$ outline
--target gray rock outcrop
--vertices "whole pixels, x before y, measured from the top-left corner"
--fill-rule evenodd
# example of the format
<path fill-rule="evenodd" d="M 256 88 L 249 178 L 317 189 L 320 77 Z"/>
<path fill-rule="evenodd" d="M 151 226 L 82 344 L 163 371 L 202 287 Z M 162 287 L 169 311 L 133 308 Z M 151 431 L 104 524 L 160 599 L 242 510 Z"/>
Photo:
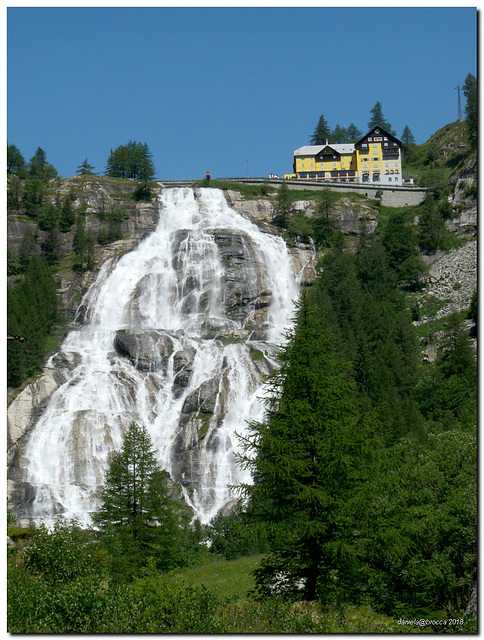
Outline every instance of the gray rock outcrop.
<path fill-rule="evenodd" d="M 162 369 L 166 370 L 168 360 L 173 352 L 174 346 L 171 338 L 166 333 L 158 331 L 144 331 L 136 334 L 126 330 L 117 330 L 113 346 L 120 355 L 128 357 L 133 365 L 140 371 L 148 372 L 155 371 Z"/>

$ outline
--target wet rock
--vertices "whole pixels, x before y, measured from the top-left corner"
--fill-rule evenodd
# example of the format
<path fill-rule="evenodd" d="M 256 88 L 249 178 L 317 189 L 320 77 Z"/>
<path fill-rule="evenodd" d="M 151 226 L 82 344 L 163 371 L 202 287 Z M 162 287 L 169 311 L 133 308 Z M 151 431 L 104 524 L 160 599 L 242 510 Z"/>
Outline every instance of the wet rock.
<path fill-rule="evenodd" d="M 161 369 L 166 370 L 168 360 L 174 350 L 173 340 L 165 333 L 157 331 L 146 331 L 138 333 L 133 333 L 126 330 L 117 330 L 114 342 L 114 347 L 118 354 L 129 358 L 133 365 L 139 370 L 145 372 L 157 371 Z"/>
<path fill-rule="evenodd" d="M 182 412 L 183 414 L 198 413 L 200 412 L 208 414 L 214 414 L 220 383 L 220 375 L 217 375 L 201 384 L 198 388 L 187 396 L 183 405 Z"/>
<path fill-rule="evenodd" d="M 180 396 L 184 388 L 188 386 L 193 372 L 193 363 L 196 352 L 195 348 L 189 347 L 175 353 L 173 357 L 174 383 L 173 388 L 173 392 L 176 398 Z"/>

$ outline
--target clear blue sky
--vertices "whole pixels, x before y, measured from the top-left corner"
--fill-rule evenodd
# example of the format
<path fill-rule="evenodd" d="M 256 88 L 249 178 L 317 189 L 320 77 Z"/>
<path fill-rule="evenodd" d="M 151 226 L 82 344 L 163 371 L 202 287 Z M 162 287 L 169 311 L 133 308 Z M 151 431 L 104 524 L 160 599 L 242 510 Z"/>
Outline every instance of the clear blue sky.
<path fill-rule="evenodd" d="M 208 169 L 216 177 L 267 176 L 271 171 L 280 175 L 291 170 L 294 149 L 307 144 L 321 113 L 331 126 L 347 126 L 352 122 L 365 133 L 372 108 L 379 100 L 385 117 L 399 136 L 407 123 L 420 145 L 441 127 L 458 118 L 457 84 L 463 86 L 468 72 L 477 75 L 477 10 L 471 7 L 401 8 L 255 7 L 183 8 L 60 8 L 12 7 L 7 10 L 8 144 L 16 144 L 28 162 L 39 145 L 62 177 L 71 177 L 86 157 L 98 173 L 103 173 L 110 150 L 131 140 L 147 143 L 154 157 L 158 179 L 202 178 Z"/>

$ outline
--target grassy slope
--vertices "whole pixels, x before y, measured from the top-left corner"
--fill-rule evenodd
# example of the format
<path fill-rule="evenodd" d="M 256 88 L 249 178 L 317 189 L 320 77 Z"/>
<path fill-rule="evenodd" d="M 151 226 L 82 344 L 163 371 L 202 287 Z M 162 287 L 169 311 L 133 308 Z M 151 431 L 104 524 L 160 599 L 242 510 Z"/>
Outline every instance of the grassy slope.
<path fill-rule="evenodd" d="M 422 632 L 420 627 L 401 627 L 396 619 L 378 614 L 368 607 L 357 607 L 349 606 L 321 608 L 317 603 L 286 603 L 274 601 L 257 602 L 248 598 L 248 592 L 254 588 L 254 581 L 251 573 L 257 566 L 263 556 L 255 555 L 228 561 L 218 556 L 208 556 L 201 565 L 185 569 L 176 569 L 165 576 L 162 581 L 171 586 L 183 584 L 197 587 L 203 586 L 216 595 L 222 602 L 218 612 L 218 617 L 223 623 L 224 633 L 383 633 Z"/>

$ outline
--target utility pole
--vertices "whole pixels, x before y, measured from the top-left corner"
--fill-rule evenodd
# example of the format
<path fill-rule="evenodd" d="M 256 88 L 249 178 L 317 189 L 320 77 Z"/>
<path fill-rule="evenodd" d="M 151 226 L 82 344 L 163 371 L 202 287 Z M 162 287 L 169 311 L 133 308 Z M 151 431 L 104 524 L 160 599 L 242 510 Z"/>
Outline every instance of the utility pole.
<path fill-rule="evenodd" d="M 461 88 L 459 84 L 455 89 L 459 90 L 458 91 L 458 120 L 459 122 L 462 121 L 462 117 L 461 98 L 461 93 L 460 95 Z"/>

